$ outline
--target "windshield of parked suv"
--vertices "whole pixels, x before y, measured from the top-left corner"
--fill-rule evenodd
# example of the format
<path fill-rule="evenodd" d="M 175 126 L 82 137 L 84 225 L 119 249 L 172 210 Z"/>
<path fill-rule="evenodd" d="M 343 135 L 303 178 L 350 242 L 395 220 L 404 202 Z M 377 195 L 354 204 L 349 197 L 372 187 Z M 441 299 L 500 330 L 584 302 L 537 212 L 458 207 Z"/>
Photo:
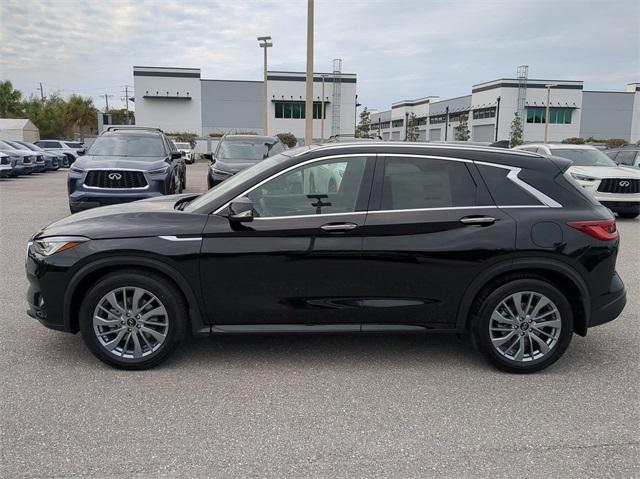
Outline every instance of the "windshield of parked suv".
<path fill-rule="evenodd" d="M 284 155 L 276 155 L 267 159 L 237 173 L 198 197 L 191 202 L 188 206 L 184 208 L 184 211 L 194 211 L 207 204 L 216 200 L 237 186 L 254 176 L 258 176 L 264 171 L 272 167 L 283 159 Z"/>
<path fill-rule="evenodd" d="M 21 142 L 20 145 L 22 145 L 23 149 L 25 148 L 34 151 L 45 151 L 33 144 L 32 144 Z"/>
<path fill-rule="evenodd" d="M 218 159 L 249 160 L 261 160 L 266 158 L 275 153 L 274 148 L 278 143 L 277 141 L 271 141 L 262 139 L 250 140 L 223 140 L 220 145 L 217 156 Z M 279 153 L 281 149 L 276 152 Z"/>
<path fill-rule="evenodd" d="M 0 148 L 10 149 L 12 150 L 17 149 L 17 148 L 8 143 L 7 143 L 4 141 L 0 140 Z"/>
<path fill-rule="evenodd" d="M 550 150 L 553 155 L 565 158 L 573 161 L 575 166 L 617 166 L 607 155 L 596 149 L 584 149 L 554 148 Z"/>
<path fill-rule="evenodd" d="M 191 147 L 190 143 L 182 142 L 178 143 L 175 143 L 176 148 L 179 149 L 185 149 L 190 150 L 191 148 Z"/>
<path fill-rule="evenodd" d="M 112 136 L 102 136 L 98 137 L 87 151 L 87 155 L 94 156 L 140 157 L 141 158 L 147 157 L 154 158 L 165 156 L 165 151 L 162 139 L 158 136 L 126 135 L 114 135 Z"/>

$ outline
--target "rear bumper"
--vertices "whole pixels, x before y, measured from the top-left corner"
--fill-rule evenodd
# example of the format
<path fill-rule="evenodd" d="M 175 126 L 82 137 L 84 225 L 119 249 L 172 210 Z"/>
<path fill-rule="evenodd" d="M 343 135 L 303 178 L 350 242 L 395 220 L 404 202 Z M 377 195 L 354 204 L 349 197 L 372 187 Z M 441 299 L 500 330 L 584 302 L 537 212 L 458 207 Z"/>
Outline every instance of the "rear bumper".
<path fill-rule="evenodd" d="M 624 284 L 618 274 L 615 273 L 611 282 L 610 292 L 604 296 L 602 305 L 597 309 L 592 312 L 588 327 L 592 327 L 607 323 L 617 318 L 623 310 L 626 304 L 626 290 Z"/>

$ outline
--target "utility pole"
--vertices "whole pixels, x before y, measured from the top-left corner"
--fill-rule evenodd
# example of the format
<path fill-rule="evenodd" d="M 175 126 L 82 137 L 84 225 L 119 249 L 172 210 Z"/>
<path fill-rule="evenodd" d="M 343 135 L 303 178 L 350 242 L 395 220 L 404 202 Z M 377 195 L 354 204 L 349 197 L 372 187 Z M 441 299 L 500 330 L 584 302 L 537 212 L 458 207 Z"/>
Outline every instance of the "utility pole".
<path fill-rule="evenodd" d="M 41 81 L 39 84 L 39 88 L 38 88 L 41 94 L 41 100 L 44 104 L 45 98 Z"/>
<path fill-rule="evenodd" d="M 544 143 L 547 144 L 548 142 L 548 131 L 550 116 L 550 91 L 551 87 L 558 86 L 555 84 L 546 84 L 545 86 L 547 90 L 547 97 L 545 117 Z"/>
<path fill-rule="evenodd" d="M 305 111 L 305 145 L 310 145 L 313 140 L 313 64 L 314 20 L 314 0 L 308 0 L 307 23 L 307 51 L 306 74 L 306 88 Z"/>
<path fill-rule="evenodd" d="M 114 95 L 104 94 L 106 107 L 105 112 L 106 115 L 109 111 L 109 109 L 108 98 L 113 96 Z"/>
<path fill-rule="evenodd" d="M 263 113 L 263 134 L 268 135 L 269 106 L 268 99 L 268 86 L 267 63 L 267 49 L 273 46 L 273 42 L 270 42 L 271 38 L 270 36 L 264 36 L 256 38 L 260 42 L 259 46 L 264 49 L 263 77 L 264 86 L 264 90 L 263 94 L 264 98 Z"/>
<path fill-rule="evenodd" d="M 129 113 L 129 106 L 128 89 L 128 85 L 125 85 L 125 97 L 126 113 L 125 124 L 128 125 L 130 124 Z"/>

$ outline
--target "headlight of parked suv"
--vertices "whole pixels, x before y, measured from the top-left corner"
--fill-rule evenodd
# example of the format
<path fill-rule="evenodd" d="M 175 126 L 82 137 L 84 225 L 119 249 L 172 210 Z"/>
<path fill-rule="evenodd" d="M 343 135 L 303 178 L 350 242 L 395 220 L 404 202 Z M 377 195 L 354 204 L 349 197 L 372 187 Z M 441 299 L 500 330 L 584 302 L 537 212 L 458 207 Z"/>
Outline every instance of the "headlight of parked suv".
<path fill-rule="evenodd" d="M 150 170 L 146 173 L 151 174 L 164 174 L 169 170 L 169 166 L 166 166 L 164 167 L 152 170 Z"/>
<path fill-rule="evenodd" d="M 72 165 L 70 169 L 70 171 L 77 173 L 83 173 L 84 171 L 85 170 L 77 166 L 73 165 Z"/>
<path fill-rule="evenodd" d="M 68 250 L 74 248 L 84 242 L 88 241 L 88 238 L 76 236 L 60 236 L 56 237 L 52 237 L 44 238 L 33 241 L 33 245 L 36 251 L 37 252 L 45 256 L 50 256 L 56 253 Z"/>
<path fill-rule="evenodd" d="M 212 166 L 211 169 L 213 173 L 223 175 L 233 175 L 231 174 L 233 173 L 222 170 L 216 168 Z"/>
<path fill-rule="evenodd" d="M 575 173 L 571 173 L 571 176 L 577 180 L 582 181 L 589 182 L 593 182 L 597 180 L 596 178 L 591 177 Z"/>

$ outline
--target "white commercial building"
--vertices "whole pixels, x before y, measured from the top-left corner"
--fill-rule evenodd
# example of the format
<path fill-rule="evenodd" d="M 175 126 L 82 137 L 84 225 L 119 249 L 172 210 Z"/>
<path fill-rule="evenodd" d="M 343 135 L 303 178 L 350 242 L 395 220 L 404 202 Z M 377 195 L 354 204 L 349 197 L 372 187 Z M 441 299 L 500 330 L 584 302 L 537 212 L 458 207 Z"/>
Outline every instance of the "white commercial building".
<path fill-rule="evenodd" d="M 459 124 L 461 117 L 467 118 L 471 141 L 489 142 L 509 139 L 512 121 L 518 109 L 518 93 L 523 94 L 524 111 L 522 120 L 524 141 L 540 141 L 544 139 L 547 99 L 546 85 L 550 85 L 550 119 L 548 133 L 548 141 L 559 141 L 571 137 L 593 138 L 598 139 L 621 138 L 631 142 L 640 141 L 640 83 L 627 84 L 626 91 L 611 92 L 584 90 L 583 81 L 551 80 L 526 80 L 524 93 L 517 79 L 500 79 L 471 86 L 471 94 L 444 100 L 437 96 L 429 96 L 413 100 L 404 100 L 393 103 L 390 110 L 377 112 L 371 115 L 371 121 L 374 132 L 379 131 L 384 140 L 405 140 L 407 121 L 412 113 L 416 116 L 420 141 L 434 141 L 455 140 L 455 129 Z"/>
<path fill-rule="evenodd" d="M 136 125 L 158 127 L 167 132 L 190 132 L 202 136 L 221 133 L 248 132 L 272 134 L 291 132 L 299 139 L 304 138 L 305 120 L 305 73 L 293 72 L 269 71 L 267 77 L 268 107 L 269 111 L 268 130 L 263 129 L 264 81 L 209 80 L 201 78 L 200 68 L 174 68 L 133 66 L 136 113 Z M 313 88 L 313 139 L 327 138 L 333 134 L 353 135 L 355 130 L 356 86 L 356 75 L 345 73 L 315 73 Z M 324 123 L 321 118 L 324 88 Z"/>

